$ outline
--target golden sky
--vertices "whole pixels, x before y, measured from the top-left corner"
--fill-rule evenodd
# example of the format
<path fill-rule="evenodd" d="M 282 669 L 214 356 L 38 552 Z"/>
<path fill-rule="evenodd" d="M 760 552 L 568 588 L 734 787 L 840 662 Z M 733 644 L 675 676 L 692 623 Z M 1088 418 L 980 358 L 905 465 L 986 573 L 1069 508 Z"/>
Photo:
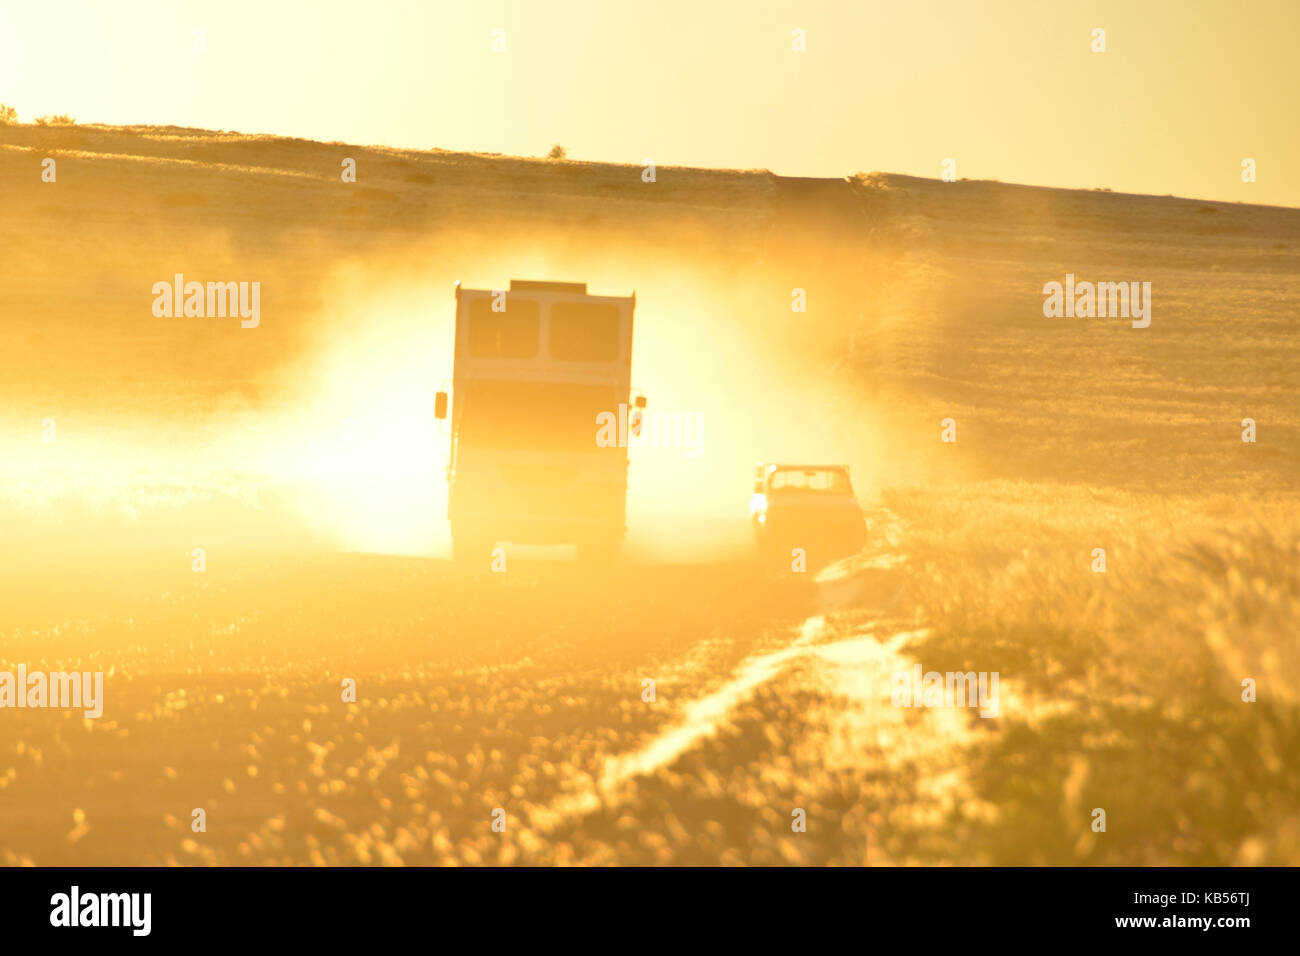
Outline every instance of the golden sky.
<path fill-rule="evenodd" d="M 21 120 L 67 112 L 82 122 L 168 124 L 372 144 L 540 155 L 560 142 L 574 159 L 768 169 L 787 175 L 836 176 L 874 170 L 937 177 L 950 156 L 960 177 L 1300 206 L 1300 68 L 1294 46 L 1300 34 L 1300 0 L 711 0 L 366 0 L 214 0 L 70 0 L 64 3 L 0 3 L 0 100 L 18 108 Z M 1245 157 L 1257 162 L 1257 183 L 1241 182 Z M 1092 30 L 1106 30 L 1106 53 L 1093 53 Z M 794 29 L 806 30 L 806 53 L 792 52 Z M 505 52 L 492 51 L 494 27 L 505 30 Z"/>

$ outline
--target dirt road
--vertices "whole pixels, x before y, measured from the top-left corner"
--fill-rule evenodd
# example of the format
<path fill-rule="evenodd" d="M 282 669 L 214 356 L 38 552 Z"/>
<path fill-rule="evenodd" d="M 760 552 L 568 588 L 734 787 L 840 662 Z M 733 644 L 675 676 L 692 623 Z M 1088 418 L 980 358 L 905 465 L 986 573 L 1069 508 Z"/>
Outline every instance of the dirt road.
<path fill-rule="evenodd" d="M 519 561 L 502 572 L 464 570 L 444 561 L 354 556 L 217 557 L 203 575 L 173 561 L 113 581 L 97 560 L 52 588 L 42 568 L 21 581 L 21 622 L 3 656 L 36 667 L 106 671 L 103 719 L 49 709 L 11 711 L 19 744 L 6 746 L 2 788 L 5 860 L 52 864 L 221 863 L 866 862 L 878 840 L 909 843 L 903 831 L 883 826 L 890 801 L 921 785 L 919 767 L 933 768 L 944 739 L 899 747 L 902 713 L 888 704 L 888 672 L 902 663 L 903 622 L 873 616 L 890 562 L 883 550 L 876 561 L 804 576 L 749 564 L 625 567 L 598 574 L 562 560 Z M 920 816 L 939 794 L 905 796 Z M 356 681 L 356 703 L 343 702 L 343 680 Z M 206 812 L 206 832 L 192 831 L 193 810 Z M 791 830 L 796 809 L 806 814 L 806 833 Z M 493 831 L 493 811 L 505 810 L 505 832 Z"/>

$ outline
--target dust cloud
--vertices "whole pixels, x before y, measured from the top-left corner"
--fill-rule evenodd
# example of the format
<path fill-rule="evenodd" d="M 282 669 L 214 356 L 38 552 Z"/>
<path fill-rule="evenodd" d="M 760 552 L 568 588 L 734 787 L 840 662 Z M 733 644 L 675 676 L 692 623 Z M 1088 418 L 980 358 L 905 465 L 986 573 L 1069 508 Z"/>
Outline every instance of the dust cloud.
<path fill-rule="evenodd" d="M 420 249 L 345 263 L 334 269 L 301 354 L 276 373 L 276 399 L 268 407 L 227 421 L 217 460 L 236 455 L 294 502 L 295 517 L 350 550 L 418 555 L 446 555 L 450 545 L 445 515 L 448 424 L 433 419 L 434 394 L 451 386 L 455 281 L 471 288 L 505 288 L 513 277 L 585 281 L 593 294 L 636 294 L 632 385 L 649 399 L 644 445 L 630 447 L 628 554 L 658 561 L 725 559 L 748 553 L 747 505 L 753 464 L 762 460 L 850 463 L 861 494 L 869 492 L 882 471 L 874 424 L 849 386 L 827 377 L 830 359 L 815 348 L 797 352 L 780 346 L 792 337 L 811 339 L 808 314 L 792 311 L 790 291 L 772 287 L 758 269 L 723 261 L 715 279 L 702 261 L 683 271 L 679 252 L 648 244 L 587 241 L 561 235 L 505 239 L 492 228 L 475 235 L 442 236 Z"/>

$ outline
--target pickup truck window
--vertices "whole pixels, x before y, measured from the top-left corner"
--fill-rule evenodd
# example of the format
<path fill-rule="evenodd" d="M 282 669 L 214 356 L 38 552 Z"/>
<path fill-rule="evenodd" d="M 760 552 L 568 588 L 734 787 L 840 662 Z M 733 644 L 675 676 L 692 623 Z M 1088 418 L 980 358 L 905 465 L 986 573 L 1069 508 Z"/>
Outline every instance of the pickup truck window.
<path fill-rule="evenodd" d="M 777 470 L 770 476 L 770 490 L 775 491 L 789 491 L 822 492 L 840 494 L 847 494 L 851 492 L 851 486 L 847 475 L 842 471 L 831 469 L 815 469 L 811 470 Z"/>

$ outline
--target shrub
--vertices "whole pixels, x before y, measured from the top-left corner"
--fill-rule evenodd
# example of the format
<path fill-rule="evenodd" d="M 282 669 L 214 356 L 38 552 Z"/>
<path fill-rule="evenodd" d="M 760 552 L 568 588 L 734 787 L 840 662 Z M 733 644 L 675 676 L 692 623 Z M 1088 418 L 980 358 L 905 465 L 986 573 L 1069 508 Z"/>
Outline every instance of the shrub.
<path fill-rule="evenodd" d="M 564 160 L 567 155 L 565 148 L 558 144 L 553 146 L 548 154 L 547 158 L 553 160 Z"/>
<path fill-rule="evenodd" d="M 17 112 L 15 108 L 6 104 L 0 103 L 0 125 L 4 125 L 13 124 L 18 122 Z"/>

